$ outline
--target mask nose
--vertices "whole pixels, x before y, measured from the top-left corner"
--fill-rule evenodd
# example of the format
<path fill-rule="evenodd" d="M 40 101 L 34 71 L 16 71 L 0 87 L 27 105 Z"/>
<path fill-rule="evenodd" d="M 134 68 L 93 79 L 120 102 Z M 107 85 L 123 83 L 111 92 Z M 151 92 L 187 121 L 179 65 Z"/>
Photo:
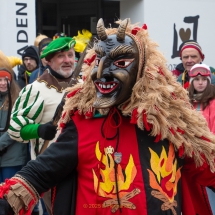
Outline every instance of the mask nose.
<path fill-rule="evenodd" d="M 106 56 L 105 56 L 101 58 L 98 66 L 97 74 L 97 78 L 100 79 L 102 76 L 103 70 L 104 62 L 106 58 Z"/>

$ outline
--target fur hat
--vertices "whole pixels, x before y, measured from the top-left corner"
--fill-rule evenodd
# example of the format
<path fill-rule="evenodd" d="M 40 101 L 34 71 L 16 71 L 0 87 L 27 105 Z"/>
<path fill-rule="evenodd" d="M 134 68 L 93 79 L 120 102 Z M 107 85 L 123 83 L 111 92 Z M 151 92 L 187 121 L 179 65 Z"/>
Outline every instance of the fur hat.
<path fill-rule="evenodd" d="M 191 84 L 193 80 L 194 80 L 196 76 L 200 75 L 201 77 L 201 75 L 207 77 L 207 78 L 211 84 L 211 74 L 210 67 L 205 64 L 196 64 L 190 69 L 189 74 L 190 78 L 189 83 Z M 197 70 L 201 70 L 205 71 L 205 74 L 203 75 L 200 73 L 202 72 Z M 196 74 L 195 76 L 193 75 L 191 75 L 195 70 Z"/>
<path fill-rule="evenodd" d="M 192 48 L 196 49 L 199 53 L 201 57 L 202 60 L 204 60 L 205 56 L 202 52 L 201 46 L 194 40 L 190 40 L 186 41 L 180 45 L 182 46 L 179 47 L 180 53 L 179 52 L 180 58 L 184 49 L 185 50 L 187 48 Z"/>

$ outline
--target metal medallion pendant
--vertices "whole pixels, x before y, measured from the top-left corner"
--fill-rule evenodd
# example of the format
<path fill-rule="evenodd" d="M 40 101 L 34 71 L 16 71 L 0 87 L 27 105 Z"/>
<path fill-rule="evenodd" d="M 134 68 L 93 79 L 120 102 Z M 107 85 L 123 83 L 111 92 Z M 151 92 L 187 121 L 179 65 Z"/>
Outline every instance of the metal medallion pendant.
<path fill-rule="evenodd" d="M 120 152 L 115 152 L 114 155 L 114 160 L 117 164 L 121 163 L 122 157 L 122 153 Z"/>

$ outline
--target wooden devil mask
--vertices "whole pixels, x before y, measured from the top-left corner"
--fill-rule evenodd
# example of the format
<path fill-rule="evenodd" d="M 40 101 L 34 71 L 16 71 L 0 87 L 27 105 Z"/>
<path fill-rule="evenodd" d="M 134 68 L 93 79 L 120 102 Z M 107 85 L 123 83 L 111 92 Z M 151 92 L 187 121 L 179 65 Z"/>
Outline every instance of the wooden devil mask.
<path fill-rule="evenodd" d="M 125 19 L 120 25 L 116 34 L 108 35 L 106 34 L 103 21 L 104 20 L 100 19 L 97 25 L 97 33 L 100 40 L 96 43 L 94 48 L 96 53 L 96 63 L 94 69 L 92 70 L 91 77 L 95 85 L 96 89 L 96 99 L 93 105 L 96 108 L 107 108 L 121 104 L 130 98 L 132 91 L 132 89 L 136 82 L 137 78 L 138 69 L 139 63 L 139 51 L 135 41 L 130 35 L 126 34 L 126 28 L 129 20 Z"/>

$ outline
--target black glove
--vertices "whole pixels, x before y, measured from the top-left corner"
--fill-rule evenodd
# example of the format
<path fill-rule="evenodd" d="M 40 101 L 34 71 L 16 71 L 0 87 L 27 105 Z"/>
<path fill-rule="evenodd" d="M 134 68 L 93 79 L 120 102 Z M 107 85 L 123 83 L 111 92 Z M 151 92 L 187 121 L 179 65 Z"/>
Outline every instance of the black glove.
<path fill-rule="evenodd" d="M 7 152 L 7 147 L 1 150 L 0 151 L 0 156 L 1 156 Z"/>
<path fill-rule="evenodd" d="M 13 215 L 14 213 L 11 207 L 7 201 L 3 198 L 4 199 L 0 199 L 0 215 Z"/>
<path fill-rule="evenodd" d="M 45 140 L 52 140 L 54 138 L 57 131 L 57 126 L 55 126 L 51 123 L 53 122 L 50 122 L 43 124 L 38 127 L 38 133 L 39 137 L 40 137 Z"/>

